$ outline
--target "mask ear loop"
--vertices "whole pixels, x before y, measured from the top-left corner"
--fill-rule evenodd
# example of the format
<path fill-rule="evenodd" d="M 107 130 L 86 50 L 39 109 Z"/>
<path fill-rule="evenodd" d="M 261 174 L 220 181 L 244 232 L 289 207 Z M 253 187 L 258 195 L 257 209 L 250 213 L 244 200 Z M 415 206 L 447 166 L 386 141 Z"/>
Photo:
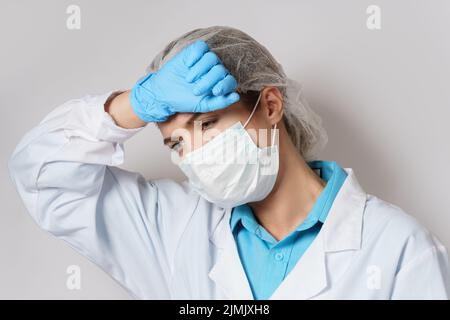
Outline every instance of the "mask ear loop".
<path fill-rule="evenodd" d="M 249 117 L 246 121 L 243 126 L 245 128 L 251 119 L 254 113 L 255 112 L 260 100 L 261 96 L 261 92 L 260 92 L 256 103 Z M 274 146 L 275 144 L 276 136 L 276 132 L 277 124 L 274 124 L 273 132 L 271 142 L 271 146 Z"/>
<path fill-rule="evenodd" d="M 276 141 L 275 137 L 276 138 L 277 131 L 276 127 L 277 129 L 277 125 L 275 122 L 274 126 L 273 130 L 272 128 L 273 132 L 271 146 L 274 146 L 275 144 L 275 139 Z"/>
<path fill-rule="evenodd" d="M 260 100 L 261 96 L 261 92 L 260 92 L 256 103 L 249 117 L 246 121 L 243 126 L 245 128 L 251 119 L 254 113 L 255 112 Z"/>

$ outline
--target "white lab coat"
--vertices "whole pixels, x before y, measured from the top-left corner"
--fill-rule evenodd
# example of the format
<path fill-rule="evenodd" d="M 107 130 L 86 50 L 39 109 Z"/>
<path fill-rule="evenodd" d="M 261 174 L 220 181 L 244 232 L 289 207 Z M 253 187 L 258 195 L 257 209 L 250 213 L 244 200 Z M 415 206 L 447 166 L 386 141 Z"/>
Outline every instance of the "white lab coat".
<path fill-rule="evenodd" d="M 89 96 L 69 101 L 58 107 L 20 141 L 9 161 L 10 175 L 29 213 L 41 228 L 62 239 L 113 277 L 134 297 L 140 299 L 252 299 L 252 294 L 229 225 L 230 212 L 206 201 L 189 188 L 189 184 L 163 179 L 146 181 L 140 174 L 117 168 L 124 160 L 123 142 L 142 129 L 125 129 L 118 127 L 104 110 L 104 102 L 112 92 L 101 95 Z M 448 299 L 450 294 L 448 257 L 445 247 L 413 218 L 397 207 L 363 191 L 358 182 L 352 169 L 345 168 L 348 175 L 332 206 L 327 219 L 316 239 L 274 293 L 270 299 Z"/>

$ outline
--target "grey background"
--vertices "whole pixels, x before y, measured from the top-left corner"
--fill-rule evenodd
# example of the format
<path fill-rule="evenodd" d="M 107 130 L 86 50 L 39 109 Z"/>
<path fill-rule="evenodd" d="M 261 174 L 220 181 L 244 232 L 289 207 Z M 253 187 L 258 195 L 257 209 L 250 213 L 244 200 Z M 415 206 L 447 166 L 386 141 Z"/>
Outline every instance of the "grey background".
<path fill-rule="evenodd" d="M 100 94 L 112 89 L 129 88 L 139 78 L 154 55 L 173 38 L 194 28 L 216 25 L 227 25 L 239 28 L 248 33 L 268 48 L 284 67 L 288 75 L 304 84 L 306 95 L 312 107 L 322 116 L 329 135 L 329 143 L 321 158 L 327 160 L 335 160 L 343 166 L 353 168 L 366 191 L 395 204 L 416 217 L 450 248 L 450 171 L 449 123 L 450 109 L 450 1 L 360 1 L 192 1 L 23 1 L 1 0 L 0 5 L 0 38 L 2 42 L 0 53 L 1 158 L 0 183 L 1 208 L 0 219 L 0 298 L 73 299 L 86 298 L 129 299 L 124 290 L 107 275 L 63 243 L 38 228 L 28 215 L 8 177 L 6 161 L 21 137 L 55 107 L 70 99 L 89 94 Z M 168 150 L 163 147 L 160 134 L 152 125 L 126 143 L 127 155 L 124 167 L 140 172 L 148 178 L 171 177 L 179 180 L 183 175 L 170 163 Z M 73 264 L 82 267 L 82 289 L 74 292 L 66 288 L 66 267 Z M 371 3 L 381 6 L 381 30 L 371 31 L 366 28 L 366 9 Z M 71 3 L 81 6 L 81 30 L 70 31 L 66 27 L 66 9 Z"/>

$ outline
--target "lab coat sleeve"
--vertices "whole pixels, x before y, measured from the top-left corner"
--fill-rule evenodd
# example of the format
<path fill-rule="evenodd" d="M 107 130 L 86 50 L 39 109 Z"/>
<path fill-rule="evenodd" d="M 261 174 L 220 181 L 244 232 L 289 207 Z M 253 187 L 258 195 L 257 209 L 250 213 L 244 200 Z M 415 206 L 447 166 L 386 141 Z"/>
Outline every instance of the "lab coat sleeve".
<path fill-rule="evenodd" d="M 56 108 L 35 127 L 22 138 L 9 160 L 10 175 L 30 215 L 41 228 L 66 242 L 77 251 L 99 266 L 116 280 L 135 298 L 168 298 L 168 284 L 170 276 L 167 255 L 168 251 L 163 239 L 162 230 L 168 229 L 167 222 L 158 205 L 158 188 L 156 183 L 144 179 L 141 175 L 118 168 L 124 161 L 124 142 L 143 128 L 125 129 L 117 126 L 109 114 L 104 111 L 104 103 L 113 91 L 100 95 L 88 95 L 80 99 L 71 100 Z M 177 189 L 173 188 L 173 196 L 177 196 Z"/>
<path fill-rule="evenodd" d="M 396 275 L 392 295 L 392 299 L 398 299 L 403 300 L 410 299 L 414 300 L 431 299 L 444 299 L 448 300 L 450 297 L 450 273 L 448 255 L 446 248 L 432 235 L 434 244 L 421 252 L 402 266 Z"/>

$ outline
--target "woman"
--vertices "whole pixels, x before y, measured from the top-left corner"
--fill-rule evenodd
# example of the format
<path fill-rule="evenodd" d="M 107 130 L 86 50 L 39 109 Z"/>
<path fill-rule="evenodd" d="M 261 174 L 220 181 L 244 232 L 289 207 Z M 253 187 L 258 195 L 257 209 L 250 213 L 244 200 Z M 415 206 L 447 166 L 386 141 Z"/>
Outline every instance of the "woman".
<path fill-rule="evenodd" d="M 296 82 L 287 78 L 281 66 L 263 46 L 242 31 L 227 27 L 216 26 L 192 31 L 171 42 L 153 61 L 144 77 L 130 90 L 113 92 L 69 101 L 56 109 L 22 139 L 11 158 L 9 165 L 12 178 L 31 215 L 41 228 L 64 240 L 76 250 L 105 270 L 136 298 L 153 299 L 367 299 L 449 298 L 449 268 L 446 250 L 435 237 L 399 208 L 363 191 L 351 168 L 343 168 L 333 161 L 318 161 L 316 155 L 327 141 L 320 119 L 308 107 Z M 141 175 L 118 168 L 124 157 L 123 143 L 149 123 L 156 122 L 166 144 L 173 150 L 174 159 L 189 179 L 180 183 L 165 179 L 145 180 Z"/>

